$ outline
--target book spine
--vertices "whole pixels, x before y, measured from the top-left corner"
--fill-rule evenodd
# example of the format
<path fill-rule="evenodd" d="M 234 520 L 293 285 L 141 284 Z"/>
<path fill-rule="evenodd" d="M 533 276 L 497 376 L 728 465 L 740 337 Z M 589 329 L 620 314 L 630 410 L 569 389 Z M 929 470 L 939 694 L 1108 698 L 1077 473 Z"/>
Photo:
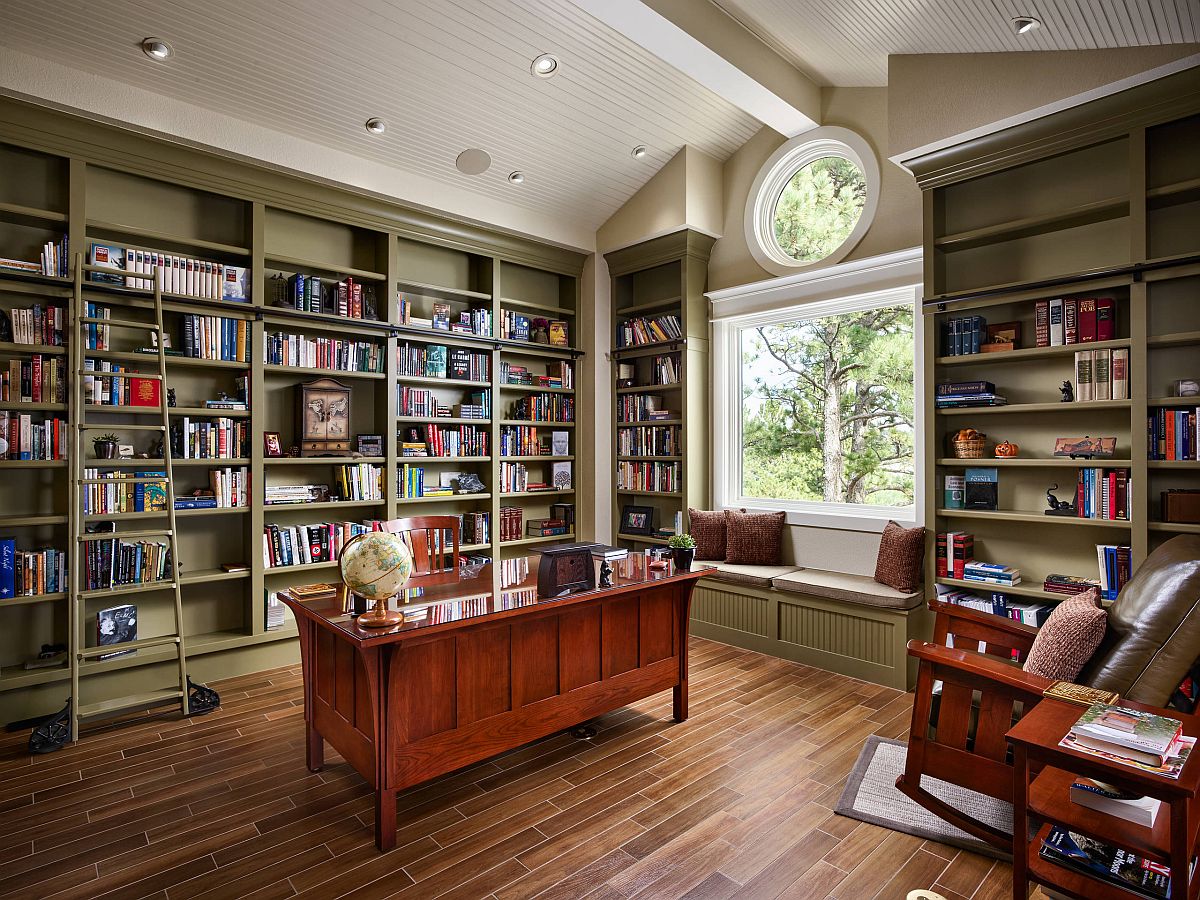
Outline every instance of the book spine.
<path fill-rule="evenodd" d="M 1060 346 L 1064 344 L 1063 309 L 1063 299 L 1057 298 L 1049 301 L 1049 346 Z"/>

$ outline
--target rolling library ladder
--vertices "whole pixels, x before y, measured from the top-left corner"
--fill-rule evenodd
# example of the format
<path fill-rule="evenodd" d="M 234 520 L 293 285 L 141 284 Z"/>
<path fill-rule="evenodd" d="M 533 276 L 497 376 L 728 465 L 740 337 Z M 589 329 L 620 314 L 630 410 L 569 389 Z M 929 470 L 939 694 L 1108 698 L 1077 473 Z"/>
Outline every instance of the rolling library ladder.
<path fill-rule="evenodd" d="M 69 561 L 69 654 L 71 694 L 64 709 L 33 730 L 29 748 L 36 752 L 50 752 L 79 737 L 80 726 L 87 721 L 178 703 L 184 716 L 206 713 L 219 706 L 219 696 L 210 688 L 192 683 L 187 674 L 174 497 L 174 484 L 166 380 L 166 363 L 161 285 L 156 272 L 140 278 L 152 285 L 154 321 L 148 322 L 126 319 L 88 317 L 83 297 L 85 271 L 113 273 L 111 269 L 87 265 L 77 253 L 74 266 L 70 348 L 70 414 L 72 426 L 70 505 L 73 538 Z M 86 370 L 84 359 L 115 360 L 138 359 L 138 354 L 89 348 L 86 338 L 90 325 L 152 334 L 155 349 L 157 364 L 157 374 L 136 373 L 136 378 L 159 382 L 158 424 L 119 424 L 88 421 L 96 414 L 128 414 L 129 406 L 96 404 L 83 396 L 86 377 L 120 385 L 130 374 Z M 94 598 L 115 598 L 134 590 L 172 591 L 174 630 L 168 634 L 108 645 L 87 646 L 84 635 L 87 601 Z M 172 645 L 177 663 L 177 682 L 172 686 L 85 703 L 81 700 L 87 668 L 110 654 Z M 84 453 L 88 432 L 111 430 L 157 434 L 161 440 L 161 459 L 146 460 L 146 465 L 162 465 L 166 477 L 88 478 L 85 469 L 103 464 L 103 460 L 87 460 Z M 168 557 L 165 580 L 103 587 L 89 585 L 84 558 L 94 545 L 109 542 L 115 571 L 121 541 L 136 540 L 165 537 Z M 115 523 L 86 513 L 84 502 L 87 485 L 116 485 L 165 484 L 165 509 L 138 514 L 151 519 L 166 519 L 166 526 L 120 531 Z"/>

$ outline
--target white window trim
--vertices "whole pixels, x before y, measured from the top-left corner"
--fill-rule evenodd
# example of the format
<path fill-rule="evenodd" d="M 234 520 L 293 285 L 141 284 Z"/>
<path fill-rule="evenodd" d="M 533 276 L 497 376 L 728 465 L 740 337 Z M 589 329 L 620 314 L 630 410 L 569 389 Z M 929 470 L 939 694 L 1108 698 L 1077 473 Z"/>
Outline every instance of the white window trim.
<path fill-rule="evenodd" d="M 924 524 L 924 404 L 921 365 L 923 346 L 919 249 L 889 255 L 888 265 L 845 264 L 855 273 L 874 272 L 876 288 L 870 290 L 861 277 L 847 278 L 859 290 L 850 296 L 830 297 L 826 294 L 828 278 L 798 282 L 790 277 L 712 293 L 710 299 L 723 305 L 722 316 L 713 320 L 713 408 L 712 412 L 713 498 L 718 509 L 785 510 L 788 524 L 873 532 L 882 531 L 889 519 L 908 525 Z M 741 496 L 741 390 L 740 333 L 743 329 L 802 317 L 813 318 L 908 302 L 914 308 L 914 502 L 911 507 L 877 507 L 809 501 L 767 500 Z M 786 293 L 789 302 L 772 303 L 772 309 L 762 309 L 760 300 L 764 293 Z M 745 300 L 746 311 L 739 315 L 738 300 Z M 836 266 L 825 273 L 837 279 Z"/>
<path fill-rule="evenodd" d="M 871 225 L 877 209 L 881 181 L 878 160 L 872 148 L 862 136 L 848 129 L 836 126 L 823 126 L 804 133 L 787 141 L 772 154 L 760 169 L 749 192 L 744 218 L 745 239 L 753 257 L 763 268 L 775 275 L 785 275 L 799 271 L 838 263 L 859 243 Z M 845 240 L 828 255 L 818 260 L 806 261 L 793 259 L 780 248 L 774 234 L 774 216 L 780 195 L 797 171 L 817 160 L 829 156 L 841 157 L 856 165 L 862 173 L 866 184 L 865 203 L 857 222 Z"/>

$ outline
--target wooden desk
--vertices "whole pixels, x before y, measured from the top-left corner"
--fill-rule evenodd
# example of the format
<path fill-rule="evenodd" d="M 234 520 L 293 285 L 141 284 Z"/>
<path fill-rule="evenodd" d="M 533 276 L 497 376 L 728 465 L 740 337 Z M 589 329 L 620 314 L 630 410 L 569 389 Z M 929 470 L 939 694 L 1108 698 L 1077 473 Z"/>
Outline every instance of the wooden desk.
<path fill-rule="evenodd" d="M 382 851 L 395 846 L 397 791 L 511 749 L 671 687 L 676 721 L 687 719 L 687 640 L 691 595 L 696 581 L 710 570 L 701 566 L 688 573 L 648 569 L 641 554 L 615 563 L 614 587 L 553 599 L 536 597 L 537 556 L 508 560 L 471 571 L 413 579 L 392 607 L 405 610 L 405 622 L 390 629 L 361 629 L 348 612 L 348 593 L 343 586 L 335 599 L 303 601 L 281 594 L 298 622 L 302 655 L 308 768 L 315 772 L 322 767 L 326 740 L 376 789 L 376 844 Z"/>
<path fill-rule="evenodd" d="M 1200 763 L 1192 752 L 1177 780 L 1059 746 L 1059 742 L 1084 711 L 1084 707 L 1049 698 L 1042 700 L 1006 734 L 1014 750 L 1015 777 L 1014 794 L 1013 900 L 1026 900 L 1030 881 L 1082 900 L 1125 900 L 1142 896 L 1041 858 L 1038 851 L 1054 824 L 1171 866 L 1170 897 L 1196 900 L 1200 879 L 1188 877 L 1189 863 L 1195 853 L 1200 825 L 1200 807 L 1196 802 L 1200 787 Z M 1069 789 L 1077 776 L 1099 779 L 1135 793 L 1160 798 L 1164 804 L 1152 829 L 1073 803 Z M 1200 717 L 1159 709 L 1123 699 L 1117 705 L 1180 719 L 1185 735 L 1200 736 Z M 1026 841 L 1030 817 L 1044 822 L 1033 839 Z"/>

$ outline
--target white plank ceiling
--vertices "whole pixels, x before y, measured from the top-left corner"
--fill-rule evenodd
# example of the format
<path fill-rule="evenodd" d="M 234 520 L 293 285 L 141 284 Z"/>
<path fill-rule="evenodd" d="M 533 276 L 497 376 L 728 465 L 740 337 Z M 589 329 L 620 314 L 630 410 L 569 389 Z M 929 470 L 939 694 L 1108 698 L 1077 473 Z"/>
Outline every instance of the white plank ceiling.
<path fill-rule="evenodd" d="M 565 0 L 64 0 L 54 4 L 52 15 L 39 0 L 5 0 L 0 45 L 209 109 L 558 218 L 565 214 L 594 230 L 686 143 L 723 161 L 761 127 L 757 121 Z M 493 156 L 492 170 L 473 179 L 456 171 L 454 158 L 466 147 L 482 147 Z M 139 42 L 150 35 L 169 40 L 176 54 L 166 63 L 154 63 L 140 52 Z M 533 58 L 546 51 L 561 59 L 560 75 L 549 79 L 534 78 L 528 69 Z M 390 123 L 386 136 L 369 136 L 362 123 L 378 115 Z M 509 185 L 506 175 L 516 169 L 526 173 L 524 185 Z M 630 150 L 640 143 L 649 148 L 646 158 L 634 160 Z"/>
<path fill-rule="evenodd" d="M 886 85 L 888 54 L 999 52 L 1003 51 L 1096 49 L 1200 42 L 1200 0 L 714 0 L 719 6 L 800 69 L 822 84 L 845 86 Z M 1041 19 L 1042 27 L 1021 37 L 1013 33 L 1011 18 L 1027 14 Z"/>

